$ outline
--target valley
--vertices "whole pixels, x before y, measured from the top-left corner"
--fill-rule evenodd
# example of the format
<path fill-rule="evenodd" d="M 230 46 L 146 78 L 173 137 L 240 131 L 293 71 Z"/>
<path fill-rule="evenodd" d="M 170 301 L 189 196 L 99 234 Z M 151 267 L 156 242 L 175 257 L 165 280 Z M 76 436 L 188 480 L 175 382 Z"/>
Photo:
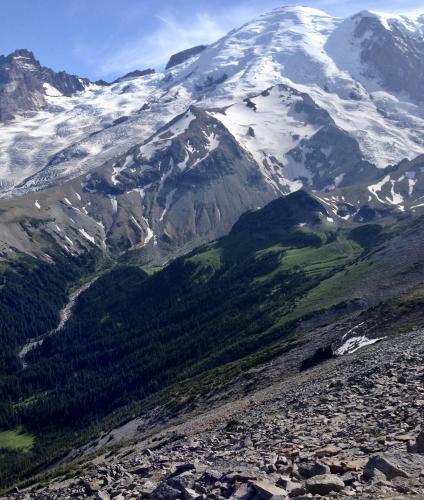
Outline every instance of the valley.
<path fill-rule="evenodd" d="M 19 352 L 18 356 L 22 363 L 22 367 L 26 368 L 25 358 L 30 351 L 35 348 L 41 346 L 45 339 L 50 336 L 58 333 L 62 330 L 72 313 L 72 311 L 79 296 L 83 293 L 96 281 L 97 277 L 92 279 L 71 293 L 65 306 L 60 312 L 60 320 L 59 325 L 55 329 L 40 337 L 35 339 L 30 339 Z"/>

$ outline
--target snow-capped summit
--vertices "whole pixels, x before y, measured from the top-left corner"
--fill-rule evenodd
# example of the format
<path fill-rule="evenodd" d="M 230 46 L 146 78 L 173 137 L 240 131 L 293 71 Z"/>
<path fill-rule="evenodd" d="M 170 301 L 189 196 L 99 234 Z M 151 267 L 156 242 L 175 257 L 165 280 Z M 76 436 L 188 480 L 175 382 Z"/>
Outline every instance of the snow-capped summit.
<path fill-rule="evenodd" d="M 144 251 L 189 246 L 222 235 L 242 212 L 302 187 L 325 192 L 355 188 L 367 194 L 350 202 L 356 205 L 368 198 L 398 211 L 421 206 L 422 162 L 408 164 L 424 153 L 424 16 L 401 16 L 362 11 L 343 20 L 311 7 L 287 6 L 259 16 L 209 45 L 191 48 L 173 56 L 163 72 L 135 71 L 109 85 L 94 84 L 82 79 L 43 68 L 28 50 L 0 59 L 0 80 L 8 83 L 0 92 L 0 143 L 0 187 L 3 197 L 20 197 L 23 209 L 60 219 L 63 234 L 68 227 L 72 238 L 79 238 L 81 228 L 103 248 L 140 247 Z M 385 175 L 387 167 L 403 161 L 407 170 Z M 47 221 L 54 237 L 55 226 L 51 217 Z"/>
<path fill-rule="evenodd" d="M 230 33 L 204 50 L 197 59 L 185 68 L 176 73 L 176 78 L 186 81 L 187 77 L 192 89 L 205 95 L 211 94 L 213 99 L 221 99 L 225 102 L 240 96 L 246 96 L 249 92 L 255 93 L 276 84 L 290 81 L 302 84 L 323 83 L 330 61 L 325 60 L 325 55 L 321 52 L 330 33 L 335 29 L 340 21 L 319 10 L 305 7 L 283 7 L 262 15 Z"/>
<path fill-rule="evenodd" d="M 2 126 L 0 137 L 0 152 L 1 158 L 0 183 L 17 185 L 36 172 L 45 172 L 39 178 L 56 182 L 98 166 L 144 140 L 195 102 L 197 106 L 207 108 L 232 107 L 276 85 L 282 84 L 310 96 L 318 106 L 327 111 L 339 128 L 352 136 L 358 143 L 365 159 L 381 167 L 421 154 L 424 137 L 424 114 L 422 107 L 424 76 L 424 43 L 419 34 L 424 27 L 423 17 L 388 15 L 364 11 L 347 19 L 335 18 L 320 10 L 309 7 L 286 6 L 261 15 L 208 46 L 186 51 L 163 73 L 135 76 L 107 87 L 89 85 L 87 81 L 42 68 L 29 51 L 20 51 L 14 55 L 22 66 L 29 58 L 37 69 L 31 87 L 14 94 L 0 95 L 0 108 L 3 118 L 18 114 L 16 121 Z M 1 70 L 12 82 L 16 69 L 10 69 L 9 57 L 0 59 Z M 34 115 L 19 118 L 19 110 L 34 110 L 44 108 Z M 287 150 L 281 149 L 274 156 L 278 162 L 285 162 Z M 239 127 L 238 117 L 233 125 L 226 123 L 230 129 L 245 134 L 245 130 Z M 263 153 L 255 149 L 249 151 L 257 157 Z M 37 187 L 35 180 L 26 186 Z M 19 148 L 16 141 L 19 132 Z"/>

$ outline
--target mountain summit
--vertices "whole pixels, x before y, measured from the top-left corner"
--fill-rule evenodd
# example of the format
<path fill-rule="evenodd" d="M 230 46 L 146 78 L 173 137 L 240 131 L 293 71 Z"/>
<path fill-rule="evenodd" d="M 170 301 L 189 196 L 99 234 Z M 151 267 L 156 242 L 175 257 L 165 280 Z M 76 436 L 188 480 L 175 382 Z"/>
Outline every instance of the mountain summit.
<path fill-rule="evenodd" d="M 288 6 L 263 14 L 209 45 L 196 47 L 173 56 L 164 72 L 135 71 L 109 85 L 101 85 L 43 68 L 29 51 L 19 51 L 0 60 L 3 81 L 0 108 L 5 119 L 0 136 L 0 185 L 3 209 L 20 204 L 19 212 L 29 217 L 35 208 L 46 224 L 45 231 L 67 251 L 74 254 L 93 246 L 113 253 L 136 249 L 147 259 L 161 259 L 226 233 L 244 211 L 260 207 L 277 197 L 303 188 L 324 192 L 334 192 L 332 210 L 336 217 L 357 218 L 389 212 L 401 214 L 407 209 L 420 210 L 421 171 L 415 167 L 405 171 L 405 162 L 413 162 L 424 153 L 424 119 L 421 88 L 424 84 L 424 16 L 394 16 L 364 11 L 343 20 L 313 8 Z M 3 243 L 5 247 L 27 248 L 27 232 L 7 224 Z"/>

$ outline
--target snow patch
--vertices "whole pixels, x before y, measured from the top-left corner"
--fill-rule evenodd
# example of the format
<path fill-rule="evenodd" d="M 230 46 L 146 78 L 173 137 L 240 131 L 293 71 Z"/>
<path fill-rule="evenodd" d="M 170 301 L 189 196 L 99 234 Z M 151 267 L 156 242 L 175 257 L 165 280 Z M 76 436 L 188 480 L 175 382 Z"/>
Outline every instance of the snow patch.
<path fill-rule="evenodd" d="M 43 86 L 46 96 L 53 97 L 60 97 L 64 95 L 56 88 L 50 84 L 48 83 L 43 83 Z"/>
<path fill-rule="evenodd" d="M 109 196 L 111 203 L 112 207 L 112 211 L 115 215 L 116 214 L 118 209 L 118 205 L 116 197 L 112 196 Z"/>
<path fill-rule="evenodd" d="M 377 193 L 377 192 L 381 192 L 381 188 L 390 181 L 390 176 L 386 175 L 380 182 L 373 185 L 368 185 L 368 190 L 375 196 L 377 200 L 384 204 L 386 203 L 385 201 L 381 199 Z"/>
<path fill-rule="evenodd" d="M 377 338 L 373 339 L 370 339 L 365 336 L 359 336 L 355 337 L 352 337 L 345 341 L 343 345 L 338 348 L 334 353 L 339 356 L 353 353 L 362 348 L 368 345 L 374 344 L 386 338 L 386 337 Z"/>
<path fill-rule="evenodd" d="M 95 244 L 95 238 L 90 235 L 83 229 L 79 229 L 79 231 L 83 236 L 85 238 L 92 243 Z"/>

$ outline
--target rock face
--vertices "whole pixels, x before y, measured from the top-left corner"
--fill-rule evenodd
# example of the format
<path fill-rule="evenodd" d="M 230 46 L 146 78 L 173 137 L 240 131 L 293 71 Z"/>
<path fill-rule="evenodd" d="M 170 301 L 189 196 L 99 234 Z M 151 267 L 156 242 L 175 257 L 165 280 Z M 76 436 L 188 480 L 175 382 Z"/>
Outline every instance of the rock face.
<path fill-rule="evenodd" d="M 200 45 L 185 50 L 171 56 L 171 57 L 166 66 L 167 70 L 172 68 L 184 62 L 192 57 L 199 54 L 204 51 L 208 47 L 205 45 Z"/>
<path fill-rule="evenodd" d="M 155 74 L 155 70 L 150 68 L 149 69 L 141 70 L 135 70 L 128 73 L 123 76 L 116 79 L 113 83 L 117 83 L 128 80 L 134 78 L 142 77 L 150 75 Z"/>
<path fill-rule="evenodd" d="M 334 125 L 326 125 L 310 138 L 302 140 L 300 144 L 288 153 L 291 168 L 296 169 L 296 164 L 302 164 L 310 173 L 309 184 L 319 190 L 330 190 L 338 187 L 348 186 L 354 184 L 362 184 L 368 180 L 373 180 L 376 175 L 376 168 L 364 159 L 357 141 L 338 127 Z"/>
<path fill-rule="evenodd" d="M 415 101 L 424 102 L 422 90 L 424 83 L 424 41 L 422 37 L 411 33 L 404 24 L 395 19 L 386 21 L 373 13 L 364 12 L 358 16 L 359 20 L 355 32 L 355 37 L 360 40 L 361 52 L 361 59 L 368 68 L 370 75 L 379 77 L 386 89 L 400 93 L 407 92 Z"/>
<path fill-rule="evenodd" d="M 192 106 L 187 112 L 177 117 L 144 143 L 100 169 L 71 183 L 69 192 L 57 187 L 49 191 L 50 201 L 39 195 L 31 202 L 24 197 L 19 200 L 27 205 L 29 211 L 43 213 L 45 208 L 56 215 L 58 225 L 64 229 L 59 235 L 56 226 L 51 227 L 57 237 L 67 235 L 72 242 L 78 235 L 79 230 L 83 228 L 91 244 L 116 253 L 137 249 L 149 260 L 159 257 L 166 257 L 194 247 L 228 233 L 241 214 L 265 205 L 275 197 L 275 191 L 258 172 L 255 163 L 220 121 L 203 110 Z M 72 253 L 79 250 L 62 239 L 60 243 Z M 64 228 L 63 223 L 78 224 L 72 232 Z M 57 165 L 54 161 L 46 170 L 53 171 Z"/>
<path fill-rule="evenodd" d="M 46 103 L 46 95 L 54 96 L 61 95 L 69 97 L 80 91 L 84 90 L 90 83 L 87 79 L 82 79 L 64 72 L 56 72 L 41 65 L 35 58 L 33 53 L 27 50 L 21 49 L 14 52 L 7 56 L 0 56 L 0 122 L 4 122 L 12 119 L 20 112 L 40 110 Z"/>
<path fill-rule="evenodd" d="M 365 468 L 364 473 L 369 477 L 373 477 L 376 470 L 382 473 L 390 480 L 399 477 L 409 478 L 410 477 L 419 477 L 424 468 L 424 458 L 422 455 L 411 453 L 382 453 L 374 456 L 370 459 Z"/>

